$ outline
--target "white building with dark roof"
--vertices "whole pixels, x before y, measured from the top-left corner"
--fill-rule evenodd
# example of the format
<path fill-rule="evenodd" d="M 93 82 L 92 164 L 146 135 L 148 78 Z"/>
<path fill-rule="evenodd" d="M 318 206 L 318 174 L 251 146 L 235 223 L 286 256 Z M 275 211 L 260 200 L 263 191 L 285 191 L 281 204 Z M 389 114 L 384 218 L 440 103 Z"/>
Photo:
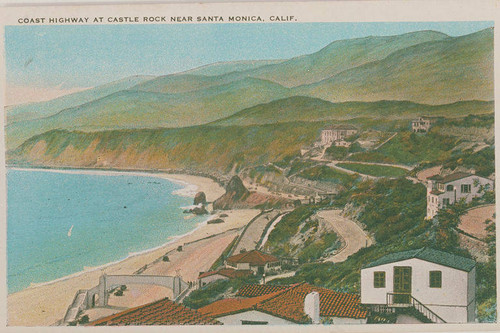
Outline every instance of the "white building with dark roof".
<path fill-rule="evenodd" d="M 430 219 L 434 217 L 440 209 L 453 204 L 462 199 L 469 203 L 473 198 L 482 196 L 485 192 L 493 189 L 494 184 L 493 180 L 468 173 L 458 172 L 445 176 L 440 176 L 438 175 L 428 178 L 427 191 L 427 213 L 426 217 Z"/>
<path fill-rule="evenodd" d="M 419 249 L 389 254 L 361 268 L 361 303 L 370 308 L 374 312 L 386 312 L 403 313 L 406 309 L 416 311 L 423 322 L 446 323 L 462 323 L 475 321 L 475 290 L 476 286 L 475 277 L 476 272 L 474 260 L 446 252 L 429 248 Z"/>

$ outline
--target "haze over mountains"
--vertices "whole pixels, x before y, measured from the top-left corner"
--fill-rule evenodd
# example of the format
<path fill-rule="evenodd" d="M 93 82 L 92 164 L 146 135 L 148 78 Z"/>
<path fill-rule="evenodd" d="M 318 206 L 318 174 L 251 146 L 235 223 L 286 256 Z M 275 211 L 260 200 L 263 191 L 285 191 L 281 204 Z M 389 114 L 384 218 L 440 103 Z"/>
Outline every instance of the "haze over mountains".
<path fill-rule="evenodd" d="M 176 128 L 208 124 L 215 126 L 265 124 L 271 119 L 281 122 L 296 121 L 344 120 L 356 117 L 381 118 L 409 118 L 422 114 L 457 116 L 472 113 L 488 113 L 493 111 L 493 28 L 457 38 L 433 31 L 423 31 L 388 37 L 368 37 L 334 42 L 315 53 L 286 60 L 243 61 L 213 64 L 181 73 L 156 77 L 139 76 L 128 78 L 50 101 L 7 108 L 7 148 L 12 150 L 31 137 L 55 129 L 90 131 L 155 128 Z"/>

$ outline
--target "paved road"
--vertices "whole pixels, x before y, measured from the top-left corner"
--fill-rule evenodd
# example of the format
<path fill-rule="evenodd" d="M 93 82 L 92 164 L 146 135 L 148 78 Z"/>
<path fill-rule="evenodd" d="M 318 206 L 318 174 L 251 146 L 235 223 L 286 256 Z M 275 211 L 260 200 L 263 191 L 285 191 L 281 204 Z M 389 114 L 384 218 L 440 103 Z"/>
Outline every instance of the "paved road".
<path fill-rule="evenodd" d="M 271 211 L 271 212 L 263 214 L 254 220 L 247 226 L 234 250 L 233 250 L 232 254 L 239 254 L 243 250 L 250 251 L 255 249 L 264 231 L 266 226 L 281 213 L 278 211 Z"/>
<path fill-rule="evenodd" d="M 337 234 L 344 239 L 345 245 L 341 250 L 325 260 L 325 261 L 336 262 L 341 262 L 346 260 L 351 255 L 355 253 L 364 247 L 372 245 L 372 241 L 368 236 L 355 222 L 340 215 L 341 210 L 324 210 L 318 213 L 318 216 L 322 218 L 332 226 Z"/>
<path fill-rule="evenodd" d="M 294 276 L 296 272 L 294 271 L 290 271 L 292 272 L 288 272 L 277 275 L 266 277 L 265 281 L 266 283 L 271 281 L 275 279 L 290 277 Z"/>

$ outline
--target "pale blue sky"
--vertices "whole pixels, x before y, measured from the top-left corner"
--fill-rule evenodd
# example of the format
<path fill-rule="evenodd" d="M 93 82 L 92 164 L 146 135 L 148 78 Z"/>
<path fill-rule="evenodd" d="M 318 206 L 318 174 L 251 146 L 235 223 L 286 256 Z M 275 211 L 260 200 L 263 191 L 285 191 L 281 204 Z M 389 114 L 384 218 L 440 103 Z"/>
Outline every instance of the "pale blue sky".
<path fill-rule="evenodd" d="M 372 35 L 393 35 L 420 30 L 436 30 L 452 36 L 458 36 L 472 33 L 493 26 L 493 22 L 420 22 L 416 23 L 345 23 L 217 24 L 137 25 L 41 26 L 8 26 L 5 30 L 5 38 L 7 73 L 7 83 L 22 86 L 52 87 L 61 85 L 65 88 L 94 86 L 133 75 L 163 75 L 177 72 L 220 61 L 268 59 L 283 59 L 315 52 L 336 40 L 362 37 Z"/>

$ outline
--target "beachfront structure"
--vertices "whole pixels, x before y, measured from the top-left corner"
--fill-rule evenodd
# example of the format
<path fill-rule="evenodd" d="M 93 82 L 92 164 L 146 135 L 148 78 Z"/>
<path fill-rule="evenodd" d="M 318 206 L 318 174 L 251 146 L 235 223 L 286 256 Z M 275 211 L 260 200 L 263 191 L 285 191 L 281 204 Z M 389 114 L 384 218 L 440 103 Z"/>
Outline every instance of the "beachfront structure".
<path fill-rule="evenodd" d="M 305 283 L 286 286 L 254 285 L 246 285 L 237 292 L 236 298 L 222 299 L 199 309 L 200 313 L 214 318 L 226 325 L 279 325 L 302 324 L 362 324 L 367 322 L 367 311 L 361 308 L 359 296 L 352 294 L 339 292 L 310 285 Z"/>
<path fill-rule="evenodd" d="M 211 317 L 202 314 L 195 310 L 188 308 L 183 305 L 174 303 L 167 298 L 136 307 L 90 322 L 87 326 L 108 326 L 153 325 L 220 325 L 221 323 Z"/>
<path fill-rule="evenodd" d="M 255 273 L 251 270 L 238 270 L 230 268 L 223 268 L 216 271 L 200 272 L 198 279 L 198 284 L 200 288 L 212 282 L 219 280 L 227 280 L 242 277 L 246 277 Z"/>
<path fill-rule="evenodd" d="M 427 133 L 430 129 L 434 120 L 430 118 L 424 117 L 419 117 L 419 118 L 412 120 L 411 124 L 412 126 L 412 131 L 416 133 Z"/>
<path fill-rule="evenodd" d="M 485 192 L 493 189 L 494 184 L 493 180 L 468 173 L 458 172 L 445 176 L 436 175 L 428 178 L 427 191 L 427 213 L 426 218 L 431 219 L 436 215 L 440 209 L 453 204 L 462 199 L 469 203 L 473 198 L 482 196 Z"/>
<path fill-rule="evenodd" d="M 281 264 L 279 259 L 273 255 L 267 254 L 257 250 L 253 250 L 251 251 L 245 252 L 229 257 L 225 260 L 225 264 L 226 268 L 232 268 L 238 270 L 252 270 L 256 274 L 261 274 L 266 273 L 270 271 L 277 271 L 281 270 Z"/>
<path fill-rule="evenodd" d="M 400 313 L 407 310 L 417 311 L 425 321 L 439 323 L 462 323 L 475 321 L 475 261 L 470 259 L 449 253 L 429 248 L 418 249 L 389 254 L 361 268 L 361 303 L 369 308 L 374 312 L 393 312 Z"/>
<path fill-rule="evenodd" d="M 354 134 L 358 131 L 356 127 L 348 125 L 339 125 L 337 126 L 329 126 L 325 128 L 321 131 L 321 137 L 320 141 L 322 146 L 330 146 L 333 142 L 340 141 Z"/>

